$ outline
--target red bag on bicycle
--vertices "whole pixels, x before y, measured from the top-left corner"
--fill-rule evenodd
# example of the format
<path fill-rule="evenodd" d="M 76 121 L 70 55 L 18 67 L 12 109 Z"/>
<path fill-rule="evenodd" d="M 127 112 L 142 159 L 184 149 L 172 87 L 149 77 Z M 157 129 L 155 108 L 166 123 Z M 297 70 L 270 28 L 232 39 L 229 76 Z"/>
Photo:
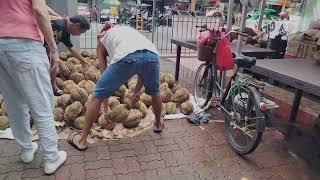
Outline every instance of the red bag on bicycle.
<path fill-rule="evenodd" d="M 229 42 L 226 36 L 225 37 L 225 33 L 221 33 L 221 40 L 220 40 L 216 49 L 216 65 L 218 70 L 232 70 L 234 66 L 234 64 L 232 52 L 230 47 Z"/>

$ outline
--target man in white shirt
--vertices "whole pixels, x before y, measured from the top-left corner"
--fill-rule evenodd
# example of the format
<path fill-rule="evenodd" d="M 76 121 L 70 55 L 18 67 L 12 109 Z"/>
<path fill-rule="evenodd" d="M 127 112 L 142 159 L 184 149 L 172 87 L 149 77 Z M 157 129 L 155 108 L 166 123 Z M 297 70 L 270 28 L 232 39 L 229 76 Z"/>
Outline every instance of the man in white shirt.
<path fill-rule="evenodd" d="M 102 75 L 96 85 L 91 102 L 88 105 L 85 119 L 86 119 L 85 125 L 82 134 L 78 133 L 71 133 L 68 139 L 69 143 L 79 150 L 86 150 L 86 139 L 94 123 L 98 117 L 102 102 L 106 108 L 108 104 L 107 99 L 122 85 L 128 81 L 133 76 L 137 74 L 139 77 L 138 82 L 134 90 L 133 103 L 139 99 L 139 93 L 143 85 L 144 85 L 146 93 L 152 97 L 152 105 L 155 113 L 156 121 L 154 131 L 156 133 L 161 133 L 165 123 L 160 119 L 162 102 L 159 93 L 160 80 L 159 76 L 159 61 L 158 52 L 155 46 L 147 38 L 131 27 L 121 26 L 114 27 L 107 23 L 100 34 L 98 36 L 99 43 L 97 49 L 97 55 L 99 60 L 100 70 Z M 111 64 L 107 69 L 107 56 L 111 60 Z"/>

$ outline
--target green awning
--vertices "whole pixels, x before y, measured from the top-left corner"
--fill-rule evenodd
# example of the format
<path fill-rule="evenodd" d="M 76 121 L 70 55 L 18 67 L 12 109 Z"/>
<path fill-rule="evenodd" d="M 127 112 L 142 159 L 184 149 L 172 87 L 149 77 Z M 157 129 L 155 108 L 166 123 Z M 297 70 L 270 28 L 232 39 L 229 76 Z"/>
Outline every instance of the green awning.
<path fill-rule="evenodd" d="M 119 6 L 120 4 L 121 3 L 117 0 L 103 0 L 102 3 L 103 5 L 108 6 Z"/>

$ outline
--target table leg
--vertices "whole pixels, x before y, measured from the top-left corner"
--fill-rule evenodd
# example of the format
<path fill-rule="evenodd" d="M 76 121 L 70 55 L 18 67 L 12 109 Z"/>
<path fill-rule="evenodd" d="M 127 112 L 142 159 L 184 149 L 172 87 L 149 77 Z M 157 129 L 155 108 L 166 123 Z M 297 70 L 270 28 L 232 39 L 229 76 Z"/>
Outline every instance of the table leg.
<path fill-rule="evenodd" d="M 289 122 L 290 124 L 288 125 L 286 138 L 289 139 L 292 131 L 294 128 L 293 122 L 294 124 L 296 121 L 296 117 L 298 113 L 303 93 L 303 91 L 298 89 L 296 89 L 295 92 L 293 103 L 290 116 Z"/>
<path fill-rule="evenodd" d="M 175 75 L 175 79 L 178 83 L 179 77 L 179 72 L 180 66 L 181 52 L 181 46 L 178 45 L 177 48 L 176 64 Z"/>

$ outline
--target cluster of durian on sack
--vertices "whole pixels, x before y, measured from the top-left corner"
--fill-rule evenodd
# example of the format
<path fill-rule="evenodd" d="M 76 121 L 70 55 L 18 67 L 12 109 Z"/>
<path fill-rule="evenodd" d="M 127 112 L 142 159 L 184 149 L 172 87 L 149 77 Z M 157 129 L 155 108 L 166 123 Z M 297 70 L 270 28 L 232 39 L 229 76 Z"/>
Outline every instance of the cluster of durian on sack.
<path fill-rule="evenodd" d="M 90 67 L 86 69 L 82 66 L 79 60 L 72 56 L 70 52 L 66 53 L 60 53 L 60 58 L 70 70 L 70 74 L 59 73 L 57 79 L 57 86 L 63 91 L 63 95 L 54 98 L 54 107 L 53 112 L 55 121 L 64 122 L 67 126 L 71 126 L 77 129 L 83 129 L 85 122 L 85 115 L 88 105 L 92 98 L 92 93 L 95 87 L 95 84 L 100 77 L 99 64 L 97 57 L 95 54 L 84 51 L 80 54 L 89 62 Z M 138 126 L 142 119 L 146 117 L 149 112 L 153 111 L 152 106 L 152 100 L 151 96 L 145 93 L 145 89 L 143 86 L 140 92 L 140 100 L 136 103 L 132 103 L 133 92 L 138 81 L 137 77 L 133 77 L 126 83 L 122 85 L 119 89 L 114 92 L 113 96 L 109 97 L 108 103 L 108 107 L 101 106 L 100 115 L 96 122 L 100 126 L 104 129 L 113 130 L 117 123 L 122 123 L 125 128 L 133 128 Z M 181 113 L 188 115 L 193 112 L 193 107 L 190 101 L 189 91 L 180 84 L 176 83 L 172 74 L 166 73 L 160 73 L 160 79 L 161 83 L 160 88 L 160 95 L 163 103 L 162 108 L 161 115 Z M 9 123 L 6 110 L 6 107 L 2 97 L 0 95 L 0 130 L 3 130 L 9 127 Z"/>

